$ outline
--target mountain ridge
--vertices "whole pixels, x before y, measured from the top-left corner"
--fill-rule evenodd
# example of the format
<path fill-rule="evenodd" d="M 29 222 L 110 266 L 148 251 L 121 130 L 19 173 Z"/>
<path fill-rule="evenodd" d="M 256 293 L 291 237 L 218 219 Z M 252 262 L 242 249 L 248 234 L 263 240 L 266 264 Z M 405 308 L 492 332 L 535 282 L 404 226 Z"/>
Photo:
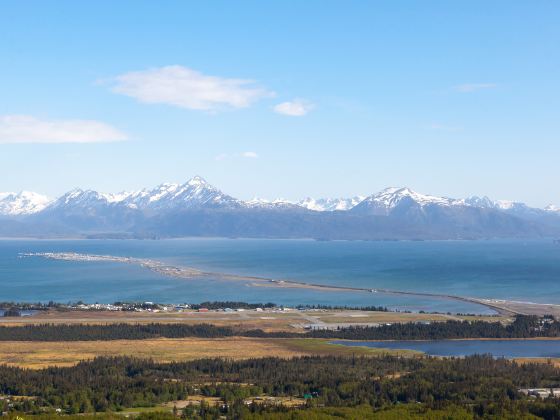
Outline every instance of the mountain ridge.
<path fill-rule="evenodd" d="M 129 192 L 124 191 L 119 193 L 104 193 L 88 189 L 75 188 L 55 199 L 51 199 L 41 194 L 29 191 L 0 193 L 0 215 L 15 215 L 36 213 L 51 205 L 57 205 L 62 198 L 68 205 L 70 200 L 84 200 L 85 196 L 98 201 L 104 201 L 108 204 L 113 203 L 119 203 L 135 208 L 159 207 L 163 203 L 174 201 L 181 201 L 190 205 L 194 201 L 201 205 L 222 205 L 226 202 L 233 206 L 246 206 L 250 207 L 267 206 L 288 206 L 293 205 L 316 211 L 347 211 L 368 200 L 379 204 L 384 203 L 385 207 L 390 208 L 406 196 L 421 204 L 437 203 L 444 205 L 465 205 L 483 208 L 495 208 L 505 210 L 513 210 L 528 209 L 549 212 L 560 212 L 560 207 L 551 204 L 542 209 L 528 206 L 524 203 L 505 200 L 492 200 L 486 196 L 472 196 L 460 199 L 442 197 L 419 193 L 408 187 L 389 187 L 379 192 L 368 196 L 362 195 L 345 198 L 331 198 L 327 197 L 317 198 L 310 197 L 297 201 L 292 201 L 284 199 L 268 199 L 256 198 L 244 201 L 223 193 L 200 176 L 195 176 L 183 184 L 175 183 L 163 183 L 151 189 L 145 189 Z M 11 201 L 23 201 L 25 197 L 29 197 L 29 206 L 21 205 L 16 207 L 8 214 L 5 209 Z"/>
<path fill-rule="evenodd" d="M 82 234 L 124 233 L 138 237 L 209 236 L 291 237 L 308 237 L 326 239 L 449 239 L 499 237 L 529 237 L 552 236 L 560 234 L 560 210 L 552 205 L 544 209 L 533 208 L 521 203 L 491 200 L 487 197 L 471 197 L 459 199 L 422 194 L 407 187 L 390 187 L 372 195 L 333 199 L 319 199 L 307 198 L 299 201 L 254 199 L 245 201 L 230 196 L 197 175 L 184 183 L 164 183 L 150 189 L 112 194 L 76 188 L 53 200 L 35 193 L 0 194 L 0 213 L 4 221 L 5 231 L 11 232 L 31 227 L 50 236 L 54 232 L 76 232 Z M 6 220 L 17 220 L 17 225 L 6 224 Z"/>

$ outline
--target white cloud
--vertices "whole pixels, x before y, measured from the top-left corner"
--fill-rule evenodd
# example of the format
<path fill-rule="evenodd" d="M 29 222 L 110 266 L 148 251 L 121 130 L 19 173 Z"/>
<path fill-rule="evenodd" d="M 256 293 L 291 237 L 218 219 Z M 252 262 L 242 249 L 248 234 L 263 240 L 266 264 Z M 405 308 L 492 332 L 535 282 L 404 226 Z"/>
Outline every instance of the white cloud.
<path fill-rule="evenodd" d="M 256 152 L 248 151 L 249 152 L 245 152 L 241 153 L 241 156 L 245 158 L 249 158 L 254 159 L 258 158 L 258 154 Z"/>
<path fill-rule="evenodd" d="M 274 111 L 280 114 L 290 116 L 304 116 L 314 108 L 314 105 L 311 103 L 302 99 L 294 99 L 294 100 L 281 103 L 274 106 Z"/>
<path fill-rule="evenodd" d="M 254 81 L 243 79 L 232 79 L 206 75 L 194 70 L 182 66 L 174 65 L 140 71 L 129 72 L 118 76 L 114 79 L 113 92 L 129 96 L 143 103 L 158 104 L 166 104 L 188 109 L 211 111 L 227 108 L 245 108 L 262 98 L 273 96 L 274 93 L 256 85 Z"/>
<path fill-rule="evenodd" d="M 215 160 L 219 161 L 228 159 L 233 158 L 257 159 L 260 156 L 255 152 L 251 151 L 247 151 L 245 152 L 229 154 L 224 153 L 220 154 L 215 157 Z"/>
<path fill-rule="evenodd" d="M 467 84 L 463 84 L 455 86 L 454 89 L 455 90 L 462 93 L 468 93 L 480 90 L 487 89 L 492 89 L 497 87 L 498 86 L 494 83 L 471 83 Z"/>
<path fill-rule="evenodd" d="M 13 143 L 93 143 L 119 141 L 126 140 L 127 136 L 123 133 L 115 128 L 102 122 L 91 120 L 42 120 L 26 115 L 5 115 L 0 117 L 0 144 Z"/>

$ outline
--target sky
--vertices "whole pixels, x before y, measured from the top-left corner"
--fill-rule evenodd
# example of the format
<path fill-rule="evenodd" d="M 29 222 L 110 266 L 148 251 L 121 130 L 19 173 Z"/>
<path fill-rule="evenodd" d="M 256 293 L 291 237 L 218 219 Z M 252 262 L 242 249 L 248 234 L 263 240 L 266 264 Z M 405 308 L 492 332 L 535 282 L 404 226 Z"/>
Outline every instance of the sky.
<path fill-rule="evenodd" d="M 184 182 L 197 174 L 230 195 L 243 199 L 264 198 L 342 197 L 371 194 L 390 186 L 406 186 L 423 193 L 453 197 L 478 195 L 522 201 L 537 207 L 560 201 L 560 1 L 287 1 L 214 1 L 204 2 L 3 0 L 0 5 L 0 191 L 32 190 L 55 197 L 75 187 L 111 192 L 152 187 L 164 182 Z"/>

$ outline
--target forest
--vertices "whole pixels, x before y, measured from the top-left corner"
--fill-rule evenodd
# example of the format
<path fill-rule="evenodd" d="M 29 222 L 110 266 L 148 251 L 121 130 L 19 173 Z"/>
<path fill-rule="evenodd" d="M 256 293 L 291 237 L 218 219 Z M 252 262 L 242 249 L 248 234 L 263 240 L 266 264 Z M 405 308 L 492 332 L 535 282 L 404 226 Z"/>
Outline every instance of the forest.
<path fill-rule="evenodd" d="M 375 327 L 351 327 L 334 330 L 318 330 L 312 331 L 306 334 L 314 338 L 329 338 L 359 340 L 415 340 L 438 339 L 487 338 L 522 338 L 555 337 L 560 336 L 560 323 L 551 317 L 540 318 L 536 316 L 517 315 L 512 323 L 505 325 L 499 322 L 473 321 L 457 321 L 451 320 L 444 322 L 420 323 L 397 323 L 389 325 L 382 325 Z"/>
<path fill-rule="evenodd" d="M 499 322 L 473 321 L 452 321 L 427 323 L 399 323 L 374 327 L 351 327 L 332 330 L 315 330 L 304 333 L 290 332 L 265 332 L 261 330 L 246 330 L 239 328 L 223 327 L 206 324 L 193 325 L 156 323 L 148 324 L 133 324 L 121 323 L 101 325 L 85 324 L 34 324 L 19 326 L 0 326 L 0 341 L 83 341 L 128 339 L 133 340 L 156 338 L 183 338 L 190 337 L 213 338 L 237 336 L 267 338 L 312 338 L 370 340 L 396 340 L 474 338 L 521 338 L 560 337 L 560 322 L 548 317 L 540 318 L 534 316 L 518 315 L 512 323 L 505 325 Z"/>
<path fill-rule="evenodd" d="M 519 388 L 544 387 L 560 387 L 560 370 L 550 364 L 518 364 L 511 361 L 482 355 L 463 358 L 449 359 L 427 358 L 314 356 L 284 359 L 274 357 L 239 361 L 220 359 L 205 359 L 188 362 L 162 364 L 128 357 L 99 358 L 70 367 L 30 370 L 0 365 L 0 394 L 7 396 L 27 396 L 22 399 L 14 399 L 11 407 L 5 400 L 0 400 L 0 410 L 33 414 L 53 413 L 56 408 L 67 414 L 102 412 L 117 412 L 130 407 L 148 407 L 170 401 L 184 400 L 189 395 L 219 397 L 220 404 L 188 407 L 175 414 L 188 418 L 312 418 L 323 410 L 359 410 L 365 414 L 359 418 L 374 418 L 377 413 L 415 404 L 417 410 L 446 413 L 452 410 L 462 414 L 460 418 L 560 418 L 560 402 L 555 399 L 531 399 L 518 392 Z M 282 405 L 253 404 L 254 399 L 260 395 L 298 397 L 306 397 L 305 407 L 292 408 Z"/>

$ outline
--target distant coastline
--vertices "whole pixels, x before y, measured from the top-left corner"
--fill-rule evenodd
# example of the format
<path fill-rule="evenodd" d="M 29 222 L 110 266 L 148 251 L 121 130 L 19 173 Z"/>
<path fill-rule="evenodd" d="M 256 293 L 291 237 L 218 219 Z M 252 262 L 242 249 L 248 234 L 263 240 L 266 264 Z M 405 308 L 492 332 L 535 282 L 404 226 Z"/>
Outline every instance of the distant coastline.
<path fill-rule="evenodd" d="M 238 240 L 257 241 L 261 240 L 270 241 L 298 241 L 321 242 L 356 242 L 389 243 L 395 242 L 400 243 L 415 243 L 420 242 L 433 243 L 478 242 L 496 241 L 505 242 L 544 242 L 556 245 L 560 245 L 560 239 L 554 239 L 553 235 L 536 237 L 501 237 L 495 236 L 472 238 L 417 238 L 419 239 L 410 238 L 350 239 L 328 239 L 309 237 L 278 237 L 226 236 L 170 236 L 154 237 L 150 236 L 104 235 L 94 236 L 87 234 L 80 235 L 60 235 L 0 236 L 0 241 L 15 241 L 19 240 L 34 241 L 94 241 L 98 240 L 117 241 L 163 241 L 196 240 Z"/>

